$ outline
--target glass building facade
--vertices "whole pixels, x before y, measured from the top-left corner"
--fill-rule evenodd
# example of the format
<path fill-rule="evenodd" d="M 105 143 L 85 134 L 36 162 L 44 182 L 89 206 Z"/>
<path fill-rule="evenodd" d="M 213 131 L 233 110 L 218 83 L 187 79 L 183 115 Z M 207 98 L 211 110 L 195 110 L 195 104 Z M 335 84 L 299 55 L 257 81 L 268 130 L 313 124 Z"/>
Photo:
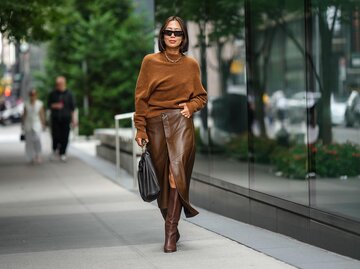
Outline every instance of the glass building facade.
<path fill-rule="evenodd" d="M 155 18 L 158 27 L 167 17 L 175 14 L 185 19 L 189 28 L 190 44 L 188 55 L 195 57 L 201 66 L 203 85 L 208 90 L 209 101 L 207 107 L 194 116 L 197 140 L 197 157 L 194 170 L 195 186 L 199 186 L 197 181 L 208 185 L 208 189 L 193 192 L 203 195 L 201 205 L 235 218 L 296 237 L 302 240 L 359 258 L 360 251 L 339 249 L 329 246 L 338 239 L 343 239 L 354 247 L 360 247 L 360 0 L 226 0 L 172 1 L 156 0 L 155 5 Z M 278 210 L 291 214 L 289 225 L 295 227 L 292 231 L 279 227 L 287 224 L 287 217 L 281 222 L 270 219 L 281 218 L 270 210 Z M 218 201 L 212 196 L 211 185 L 225 192 L 221 202 L 222 210 L 218 207 Z M 322 238 L 331 235 L 331 228 L 337 231 L 330 240 Z M 271 212 L 260 213 L 262 205 Z M 232 195 L 239 195 L 240 200 L 232 199 Z M 312 234 L 319 235 L 318 240 Z"/>

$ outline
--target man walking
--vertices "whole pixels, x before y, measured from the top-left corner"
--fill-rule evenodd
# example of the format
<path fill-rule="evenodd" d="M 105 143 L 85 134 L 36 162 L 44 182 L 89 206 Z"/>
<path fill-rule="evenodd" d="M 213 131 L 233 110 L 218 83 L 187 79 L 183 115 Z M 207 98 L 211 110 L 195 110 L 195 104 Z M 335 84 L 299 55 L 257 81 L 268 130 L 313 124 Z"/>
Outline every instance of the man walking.
<path fill-rule="evenodd" d="M 66 84 L 66 78 L 63 76 L 58 76 L 56 79 L 56 85 L 54 90 L 50 94 L 48 98 L 48 107 L 51 111 L 51 122 L 52 144 L 53 154 L 50 159 L 54 160 L 57 159 L 59 153 L 61 161 L 66 162 L 66 150 L 67 148 L 70 129 L 70 123 L 74 127 L 77 125 L 74 112 L 76 107 L 74 98 L 71 92 L 67 89 Z"/>

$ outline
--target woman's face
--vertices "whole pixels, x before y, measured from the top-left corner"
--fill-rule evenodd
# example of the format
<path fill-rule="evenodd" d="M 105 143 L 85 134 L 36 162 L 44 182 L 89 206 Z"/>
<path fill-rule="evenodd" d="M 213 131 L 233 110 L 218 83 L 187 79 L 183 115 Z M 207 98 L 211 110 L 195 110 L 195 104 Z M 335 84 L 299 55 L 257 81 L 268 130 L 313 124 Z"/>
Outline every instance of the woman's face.
<path fill-rule="evenodd" d="M 30 94 L 29 95 L 31 100 L 36 100 L 37 99 L 37 95 L 36 92 L 30 92 Z"/>
<path fill-rule="evenodd" d="M 180 25 L 178 21 L 174 20 L 169 22 L 165 29 L 164 36 L 164 41 L 167 48 L 179 48 L 183 39 L 183 34 L 179 36 L 175 36 L 175 33 L 177 34 L 179 35 L 182 30 Z M 176 31 L 174 32 L 169 32 L 167 31 Z"/>

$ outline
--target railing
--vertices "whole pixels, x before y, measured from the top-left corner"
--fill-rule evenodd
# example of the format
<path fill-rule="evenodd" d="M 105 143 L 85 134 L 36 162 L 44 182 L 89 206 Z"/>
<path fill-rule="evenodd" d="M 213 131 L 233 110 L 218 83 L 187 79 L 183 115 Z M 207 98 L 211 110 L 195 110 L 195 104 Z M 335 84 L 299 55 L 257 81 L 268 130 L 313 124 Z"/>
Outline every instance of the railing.
<path fill-rule="evenodd" d="M 72 140 L 77 140 L 79 137 L 79 113 L 78 109 L 75 109 L 74 114 L 75 112 L 75 121 L 77 124 L 76 126 L 72 128 Z"/>
<path fill-rule="evenodd" d="M 133 188 L 137 188 L 137 159 L 136 157 L 137 145 L 135 141 L 135 135 L 134 116 L 134 112 L 129 112 L 131 113 L 118 114 L 114 116 L 115 122 L 115 135 L 116 143 L 115 141 L 116 147 L 116 177 L 119 178 L 120 174 L 120 150 L 119 121 L 122 120 L 131 118 L 132 138 L 132 151 L 133 173 Z"/>

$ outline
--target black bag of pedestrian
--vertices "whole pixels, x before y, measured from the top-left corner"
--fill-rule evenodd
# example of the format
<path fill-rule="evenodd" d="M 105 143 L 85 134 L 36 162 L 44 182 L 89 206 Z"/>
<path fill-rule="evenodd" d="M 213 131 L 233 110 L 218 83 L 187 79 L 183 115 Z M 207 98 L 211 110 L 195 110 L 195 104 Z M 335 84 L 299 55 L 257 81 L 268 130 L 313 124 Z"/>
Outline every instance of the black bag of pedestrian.
<path fill-rule="evenodd" d="M 139 191 L 142 198 L 145 202 L 150 202 L 156 199 L 160 193 L 160 189 L 158 181 L 155 170 L 150 154 L 146 148 L 146 145 L 144 145 L 142 154 L 138 166 L 138 179 Z"/>
<path fill-rule="evenodd" d="M 25 141 L 25 135 L 26 134 L 22 133 L 20 135 L 20 141 Z"/>

